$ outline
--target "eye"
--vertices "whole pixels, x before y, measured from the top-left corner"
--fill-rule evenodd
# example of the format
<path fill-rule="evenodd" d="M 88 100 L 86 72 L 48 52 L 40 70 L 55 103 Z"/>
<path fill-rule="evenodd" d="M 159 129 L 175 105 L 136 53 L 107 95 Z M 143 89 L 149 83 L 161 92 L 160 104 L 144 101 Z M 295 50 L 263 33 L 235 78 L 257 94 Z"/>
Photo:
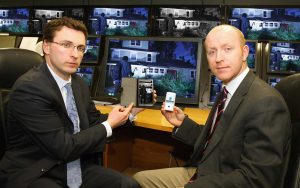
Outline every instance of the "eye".
<path fill-rule="evenodd" d="M 81 45 L 77 47 L 77 51 L 78 49 L 79 51 L 84 53 L 86 49 L 86 47 L 85 46 L 81 46 Z"/>
<path fill-rule="evenodd" d="M 61 43 L 61 45 L 65 48 L 69 48 L 73 45 L 70 43 L 66 43 L 68 42 L 64 43 Z"/>
<path fill-rule="evenodd" d="M 206 53 L 210 56 L 211 56 L 216 52 L 213 50 L 211 50 Z"/>
<path fill-rule="evenodd" d="M 225 50 L 225 52 L 227 52 L 231 51 L 231 48 L 230 47 L 226 47 Z"/>

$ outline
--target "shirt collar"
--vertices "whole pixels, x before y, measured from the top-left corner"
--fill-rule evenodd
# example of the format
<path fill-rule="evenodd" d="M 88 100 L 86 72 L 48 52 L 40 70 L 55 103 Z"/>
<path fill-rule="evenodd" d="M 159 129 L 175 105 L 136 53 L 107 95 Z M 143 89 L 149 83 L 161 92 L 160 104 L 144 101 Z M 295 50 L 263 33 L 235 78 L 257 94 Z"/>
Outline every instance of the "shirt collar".
<path fill-rule="evenodd" d="M 67 81 L 66 81 L 59 77 L 51 68 L 47 63 L 47 66 L 51 74 L 54 78 L 56 82 L 59 87 L 60 90 L 62 90 L 62 89 L 67 83 L 71 83 L 71 76 L 70 79 Z"/>
<path fill-rule="evenodd" d="M 250 69 L 247 66 L 246 68 L 242 73 L 232 80 L 226 85 L 223 85 L 227 87 L 226 88 L 229 94 L 232 96 L 239 86 L 243 80 L 246 76 Z"/>

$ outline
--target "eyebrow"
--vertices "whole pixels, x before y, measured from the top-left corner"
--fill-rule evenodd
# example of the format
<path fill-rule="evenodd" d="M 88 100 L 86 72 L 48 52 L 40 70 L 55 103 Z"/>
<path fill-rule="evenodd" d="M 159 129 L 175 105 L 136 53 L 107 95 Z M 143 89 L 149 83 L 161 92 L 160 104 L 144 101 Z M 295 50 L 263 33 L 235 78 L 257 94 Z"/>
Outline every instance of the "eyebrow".
<path fill-rule="evenodd" d="M 76 44 L 74 42 L 67 40 L 63 40 L 60 42 L 68 42 L 74 44 Z M 80 46 L 83 45 L 81 46 L 86 46 L 86 44 L 79 44 L 75 46 Z"/>

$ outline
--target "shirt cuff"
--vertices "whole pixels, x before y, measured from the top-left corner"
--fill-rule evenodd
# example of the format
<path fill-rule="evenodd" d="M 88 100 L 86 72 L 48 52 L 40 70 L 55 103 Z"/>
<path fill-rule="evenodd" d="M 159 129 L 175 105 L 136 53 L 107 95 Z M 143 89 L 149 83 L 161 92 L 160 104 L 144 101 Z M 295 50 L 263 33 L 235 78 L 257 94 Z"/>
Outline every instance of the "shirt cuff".
<path fill-rule="evenodd" d="M 130 122 L 132 122 L 136 119 L 136 115 L 135 117 L 132 113 L 130 113 L 128 118 Z"/>
<path fill-rule="evenodd" d="M 105 122 L 102 122 L 102 126 L 103 124 L 107 132 L 107 137 L 113 136 L 112 135 L 112 129 L 108 122 L 107 121 L 103 121 Z"/>

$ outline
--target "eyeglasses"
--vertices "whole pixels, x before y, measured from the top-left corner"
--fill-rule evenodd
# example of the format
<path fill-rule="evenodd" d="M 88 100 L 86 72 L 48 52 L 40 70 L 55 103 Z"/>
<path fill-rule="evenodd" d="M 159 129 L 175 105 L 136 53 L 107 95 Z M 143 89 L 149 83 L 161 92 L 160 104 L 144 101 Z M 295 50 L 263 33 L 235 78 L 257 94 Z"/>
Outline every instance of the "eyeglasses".
<path fill-rule="evenodd" d="M 82 45 L 77 45 L 77 46 L 75 45 L 71 42 L 66 42 L 68 41 L 64 42 L 56 42 L 52 41 L 51 43 L 54 43 L 60 46 L 61 46 L 66 49 L 71 51 L 72 49 L 76 48 L 78 52 L 82 53 L 82 54 L 86 53 L 87 49 L 86 46 Z"/>

